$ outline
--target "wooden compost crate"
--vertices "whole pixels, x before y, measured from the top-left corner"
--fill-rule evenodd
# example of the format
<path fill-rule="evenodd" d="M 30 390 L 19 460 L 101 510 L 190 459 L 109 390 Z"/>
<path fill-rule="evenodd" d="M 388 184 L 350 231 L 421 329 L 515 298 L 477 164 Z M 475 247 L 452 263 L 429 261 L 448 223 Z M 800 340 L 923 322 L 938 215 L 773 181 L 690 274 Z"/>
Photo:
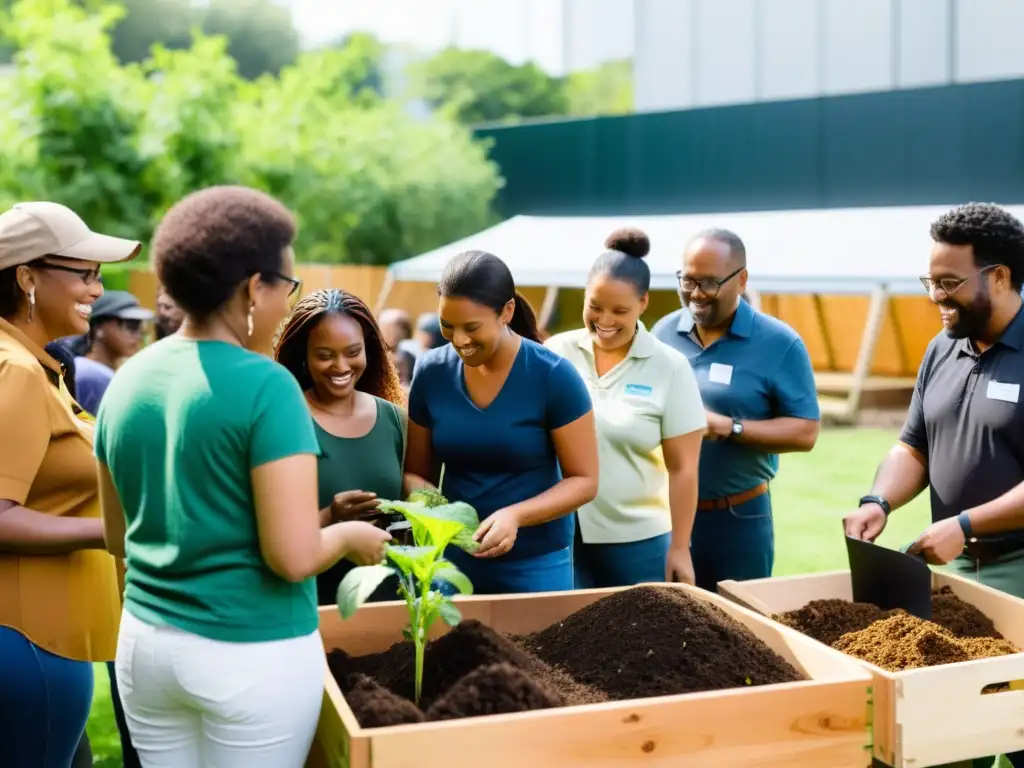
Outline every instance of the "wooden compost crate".
<path fill-rule="evenodd" d="M 859 660 L 873 674 L 873 741 L 875 758 L 895 768 L 922 768 L 1024 749 L 1024 690 L 1020 690 L 1024 674 L 1024 653 L 1007 656 L 931 667 L 893 673 Z M 723 595 L 766 616 L 798 609 L 815 599 L 852 599 L 851 573 L 847 570 L 809 575 L 741 581 L 722 581 L 717 590 Z M 1024 601 L 954 574 L 932 571 L 933 588 L 949 586 L 959 598 L 975 606 L 992 619 L 998 631 L 1019 647 L 1024 647 Z M 982 689 L 992 684 L 1014 684 L 1014 689 L 982 694 Z"/>
<path fill-rule="evenodd" d="M 361 729 L 330 673 L 326 681 L 324 704 L 308 765 L 312 768 L 478 768 L 482 761 L 490 768 L 557 767 L 617 768 L 635 766 L 711 768 L 755 766 L 762 768 L 861 768 L 869 764 L 870 675 L 853 660 L 714 594 L 683 585 L 671 585 L 717 606 L 740 622 L 810 679 L 800 682 L 445 721 L 369 729 Z M 476 596 L 455 599 L 465 619 L 477 619 L 502 633 L 521 634 L 539 631 L 619 589 L 600 589 L 526 595 Z M 320 609 L 321 631 L 326 649 L 342 648 L 353 656 L 382 651 L 399 641 L 408 616 L 404 603 L 382 603 L 362 606 L 352 619 L 343 622 L 334 607 Z"/>

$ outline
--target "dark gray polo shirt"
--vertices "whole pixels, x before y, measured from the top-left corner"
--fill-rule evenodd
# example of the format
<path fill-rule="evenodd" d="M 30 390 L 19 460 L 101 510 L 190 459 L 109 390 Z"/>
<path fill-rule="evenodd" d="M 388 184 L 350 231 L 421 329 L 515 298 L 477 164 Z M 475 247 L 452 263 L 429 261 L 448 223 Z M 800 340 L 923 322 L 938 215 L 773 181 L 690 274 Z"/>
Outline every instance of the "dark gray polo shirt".
<path fill-rule="evenodd" d="M 969 508 L 991 501 L 1024 481 L 1024 408 L 1021 402 L 1021 386 L 1024 382 L 1024 311 L 1019 311 L 998 341 L 980 355 L 968 339 L 951 339 L 943 331 L 931 341 L 921 364 L 909 412 L 900 439 L 927 457 L 933 521 L 949 518 Z M 977 538 L 995 549 L 1024 548 L 1024 528 L 1007 533 Z"/>

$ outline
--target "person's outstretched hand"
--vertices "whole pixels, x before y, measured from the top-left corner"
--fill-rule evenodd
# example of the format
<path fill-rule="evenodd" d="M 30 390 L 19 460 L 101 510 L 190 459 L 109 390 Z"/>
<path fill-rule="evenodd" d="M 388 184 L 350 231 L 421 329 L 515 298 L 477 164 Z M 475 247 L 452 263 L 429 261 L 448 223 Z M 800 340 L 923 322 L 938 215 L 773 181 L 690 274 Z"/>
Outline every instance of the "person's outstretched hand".
<path fill-rule="evenodd" d="M 386 545 L 392 540 L 392 536 L 386 531 L 364 521 L 350 521 L 337 524 L 344 527 L 346 542 L 348 546 L 345 558 L 359 565 L 373 565 L 381 563 L 385 557 Z"/>

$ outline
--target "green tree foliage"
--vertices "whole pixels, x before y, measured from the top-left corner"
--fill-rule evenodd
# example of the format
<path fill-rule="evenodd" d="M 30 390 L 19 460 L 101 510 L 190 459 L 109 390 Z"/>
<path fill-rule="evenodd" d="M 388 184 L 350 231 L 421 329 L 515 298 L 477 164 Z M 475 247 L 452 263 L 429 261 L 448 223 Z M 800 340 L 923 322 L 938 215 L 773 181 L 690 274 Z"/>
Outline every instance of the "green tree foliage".
<path fill-rule="evenodd" d="M 566 79 L 565 87 L 569 105 L 569 112 L 574 116 L 620 115 L 632 112 L 634 104 L 633 93 L 633 69 L 631 60 L 605 62 L 594 69 L 571 73 Z"/>
<path fill-rule="evenodd" d="M 111 51 L 109 31 L 123 12 L 118 7 L 86 10 L 71 0 L 18 0 L 3 27 L 18 49 L 15 74 L 0 80 L 0 210 L 18 199 L 51 199 L 71 206 L 94 227 L 147 240 L 161 213 L 187 192 L 217 183 L 246 183 L 275 194 L 298 214 L 300 226 L 299 258 L 309 261 L 385 264 L 477 231 L 492 222 L 491 203 L 501 183 L 496 167 L 464 128 L 440 119 L 417 121 L 364 87 L 368 76 L 366 48 L 320 51 L 302 56 L 276 76 L 265 75 L 251 82 L 241 77 L 226 38 L 197 35 L 188 50 L 157 49 L 140 64 L 121 65 Z"/>
<path fill-rule="evenodd" d="M 299 35 L 293 24 L 291 13 L 288 7 L 273 0 L 209 0 L 208 7 L 199 13 L 199 23 L 204 33 L 211 35 L 225 35 L 229 40 L 229 53 L 237 61 L 240 74 L 247 78 L 254 78 L 264 73 L 276 74 L 285 66 L 294 62 L 299 52 Z"/>
<path fill-rule="evenodd" d="M 111 31 L 113 53 L 121 63 L 137 63 L 148 59 L 153 46 L 159 45 L 172 50 L 189 48 L 192 40 L 192 29 L 198 28 L 207 35 L 224 35 L 229 41 L 229 53 L 237 62 L 241 76 L 252 79 L 266 73 L 277 74 L 284 65 L 294 63 L 299 53 L 299 36 L 287 7 L 273 0 L 205 0 L 201 3 L 194 0 L 119 0 L 125 11 Z M 0 62 L 9 61 L 15 48 L 0 33 Z M 97 0 L 75 0 L 76 4 L 90 10 L 97 7 Z M 0 0 L 0 9 L 9 8 L 15 0 Z"/>
<path fill-rule="evenodd" d="M 514 65 L 497 55 L 487 51 L 448 48 L 435 55 L 410 67 L 411 94 L 423 99 L 434 108 L 441 110 L 463 124 L 472 124 L 568 114 L 569 102 L 560 80 L 550 76 L 533 63 Z"/>

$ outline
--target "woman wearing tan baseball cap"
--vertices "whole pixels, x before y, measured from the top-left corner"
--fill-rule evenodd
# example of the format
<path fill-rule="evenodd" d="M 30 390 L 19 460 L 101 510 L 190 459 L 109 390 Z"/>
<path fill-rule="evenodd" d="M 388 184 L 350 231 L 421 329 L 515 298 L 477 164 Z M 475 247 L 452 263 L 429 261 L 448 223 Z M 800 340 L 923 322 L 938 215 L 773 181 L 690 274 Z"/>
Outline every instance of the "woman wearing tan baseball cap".
<path fill-rule="evenodd" d="M 67 392 L 60 364 L 43 349 L 58 338 L 87 332 L 90 307 L 104 291 L 98 276 L 101 264 L 130 260 L 142 249 L 137 242 L 94 233 L 72 210 L 52 202 L 21 203 L 0 215 L 0 633 L 0 746 L 4 765 L 61 768 L 68 766 L 84 731 L 93 694 L 93 663 L 115 658 L 120 606 L 114 559 L 105 551 L 98 496 L 97 469 L 92 447 L 93 426 Z"/>

